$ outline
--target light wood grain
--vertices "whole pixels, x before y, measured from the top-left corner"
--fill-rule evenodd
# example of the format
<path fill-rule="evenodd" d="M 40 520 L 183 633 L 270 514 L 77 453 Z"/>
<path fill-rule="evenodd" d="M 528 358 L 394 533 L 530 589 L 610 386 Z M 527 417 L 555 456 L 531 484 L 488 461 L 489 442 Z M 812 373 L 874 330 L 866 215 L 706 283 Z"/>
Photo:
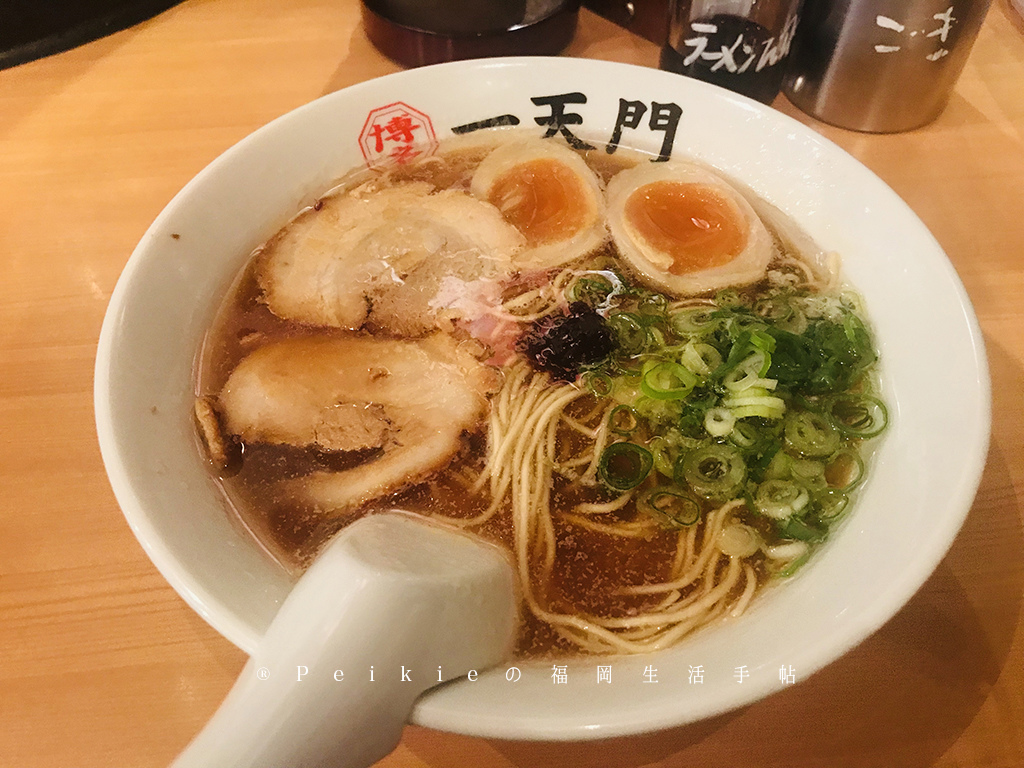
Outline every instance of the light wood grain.
<path fill-rule="evenodd" d="M 192 0 L 132 29 L 57 56 L 0 72 L 0 711 L 0 768 L 145 768 L 166 765 L 213 712 L 244 663 L 244 656 L 195 615 L 154 570 L 123 520 L 106 481 L 95 438 L 91 394 L 94 351 L 103 313 L 118 274 L 145 229 L 178 189 L 217 155 L 263 123 L 327 92 L 399 69 L 373 50 L 360 27 L 356 0 Z M 995 418 L 990 456 L 976 503 L 949 555 L 908 606 L 865 643 L 811 678 L 760 703 L 697 725 L 642 737 L 579 745 L 484 741 L 412 727 L 384 766 L 691 766 L 1018 767 L 1024 765 L 1024 514 L 1024 44 L 1024 27 L 1005 0 L 996 0 L 949 108 L 932 126 L 896 136 L 869 136 L 830 128 L 802 116 L 781 98 L 775 104 L 840 144 L 888 182 L 929 226 L 957 269 L 977 309 L 991 363 Z M 586 12 L 569 54 L 656 66 L 657 48 Z"/>

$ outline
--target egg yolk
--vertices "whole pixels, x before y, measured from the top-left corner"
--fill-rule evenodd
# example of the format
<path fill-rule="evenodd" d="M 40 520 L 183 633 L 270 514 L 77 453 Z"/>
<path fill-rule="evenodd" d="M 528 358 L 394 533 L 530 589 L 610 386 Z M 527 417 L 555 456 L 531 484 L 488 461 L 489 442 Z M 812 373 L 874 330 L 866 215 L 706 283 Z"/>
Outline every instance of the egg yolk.
<path fill-rule="evenodd" d="M 488 201 L 500 210 L 505 220 L 520 231 L 531 246 L 568 239 L 585 226 L 587 217 L 586 201 L 588 197 L 582 183 L 573 170 L 557 160 L 549 158 L 539 158 L 518 164 L 496 178 L 488 193 Z"/>
<path fill-rule="evenodd" d="M 624 212 L 627 221 L 638 235 L 655 251 L 671 258 L 671 263 L 667 269 L 671 274 L 682 275 L 730 263 L 746 247 L 747 229 L 742 216 L 733 203 L 712 188 L 705 185 L 675 181 L 658 181 L 639 188 L 627 199 Z"/>

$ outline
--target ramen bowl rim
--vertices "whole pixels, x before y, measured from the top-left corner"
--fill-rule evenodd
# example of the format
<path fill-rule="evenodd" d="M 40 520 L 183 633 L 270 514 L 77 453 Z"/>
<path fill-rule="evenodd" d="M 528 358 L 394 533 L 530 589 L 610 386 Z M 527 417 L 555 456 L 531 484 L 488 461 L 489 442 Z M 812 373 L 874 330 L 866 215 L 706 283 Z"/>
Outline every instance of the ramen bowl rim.
<path fill-rule="evenodd" d="M 524 90 L 531 71 L 552 79 L 593 83 L 653 82 L 697 111 L 705 109 L 735 117 L 740 132 L 753 130 L 743 120 L 767 131 L 765 142 L 802 150 L 846 173 L 857 188 L 871 193 L 852 202 L 870 209 L 869 214 L 898 224 L 897 231 L 923 253 L 929 270 L 913 263 L 892 266 L 893 279 L 929 273 L 956 305 L 948 307 L 943 320 L 960 335 L 967 374 L 960 383 L 974 428 L 965 428 L 964 458 L 933 529 L 923 533 L 920 545 L 875 601 L 859 606 L 855 617 L 837 616 L 843 631 L 830 634 L 799 654 L 801 678 L 833 661 L 877 630 L 909 600 L 945 555 L 972 504 L 984 465 L 990 430 L 990 382 L 981 333 L 964 288 L 943 250 L 908 206 L 885 184 L 844 151 L 791 118 L 733 93 L 642 67 L 604 62 L 533 57 L 457 62 L 394 74 L 332 93 L 278 118 L 231 147 L 188 183 L 154 221 L 131 256 L 113 292 L 101 332 L 96 361 L 94 398 L 99 444 L 109 479 L 129 525 L 155 566 L 185 601 L 227 639 L 250 653 L 259 641 L 259 629 L 211 593 L 209 573 L 201 574 L 183 558 L 182 547 L 168 544 L 167 511 L 155 516 L 144 475 L 170 471 L 158 461 L 140 470 L 123 430 L 114 426 L 128 406 L 141 419 L 150 407 L 153 418 L 162 418 L 163 402 L 135 401 L 130 387 L 120 386 L 125 370 L 141 365 L 123 346 L 125 336 L 133 332 L 136 346 L 150 337 L 137 329 L 143 312 L 132 304 L 140 287 L 158 279 L 187 286 L 187 264 L 176 273 L 167 239 L 197 195 L 225 194 L 219 187 L 241 158 L 292 133 L 299 133 L 322 110 L 373 90 L 402 92 L 403 85 L 456 83 L 471 75 L 487 82 L 512 78 Z M 565 691 L 550 685 L 537 715 L 509 713 L 496 698 L 500 684 L 491 674 L 493 712 L 459 706 L 468 682 L 442 686 L 422 699 L 413 714 L 413 723 L 479 736 L 516 739 L 591 739 L 634 734 L 680 725 L 749 704 L 781 689 L 777 681 L 765 679 L 730 686 L 709 686 L 703 701 L 686 709 L 666 707 L 663 701 L 630 707 L 622 705 L 580 715 L 564 714 L 573 704 L 585 703 L 588 695 L 582 675 L 592 675 L 593 661 L 574 660 L 575 677 Z M 678 670 L 681 650 L 673 649 L 655 656 L 611 660 L 616 669 L 635 676 L 645 661 L 671 659 Z M 260 590 L 268 590 L 269 601 L 277 605 L 287 592 L 262 585 L 257 569 L 238 576 L 238 586 L 251 591 L 258 603 Z M 903 390 L 895 392 L 893 440 L 901 440 L 902 408 L 912 406 Z M 184 484 L 180 487 L 183 506 L 213 489 Z M 782 599 L 771 593 L 750 612 L 761 617 Z M 310 183 L 290 191 L 297 202 L 308 202 L 316 184 Z M 535 674 L 550 673 L 550 659 L 519 665 Z M 278 219 L 247 239 L 259 243 L 284 221 Z M 840 535 L 845 537 L 870 535 L 857 529 L 856 513 Z M 621 683 L 623 697 L 647 691 L 632 680 Z M 796 589 L 821 568 L 814 563 L 787 590 Z M 202 227 L 224 225 L 227 217 L 209 214 Z M 202 526 L 193 521 L 175 534 L 182 540 Z M 765 674 L 781 657 L 776 655 L 759 670 Z M 188 244 L 190 235 L 182 233 L 173 247 Z M 910 466 L 907 471 L 927 474 L 928 468 Z M 907 290 L 919 304 L 922 300 L 910 285 Z M 874 316 L 869 293 L 869 316 Z"/>

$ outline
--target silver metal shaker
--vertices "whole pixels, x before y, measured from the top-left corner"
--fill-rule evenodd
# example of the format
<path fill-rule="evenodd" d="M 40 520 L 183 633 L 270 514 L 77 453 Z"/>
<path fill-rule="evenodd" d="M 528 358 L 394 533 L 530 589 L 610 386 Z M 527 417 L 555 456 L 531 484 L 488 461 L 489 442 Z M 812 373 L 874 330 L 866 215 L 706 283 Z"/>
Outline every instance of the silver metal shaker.
<path fill-rule="evenodd" d="M 991 0 L 807 0 L 793 44 L 789 67 L 783 86 L 786 96 L 801 110 L 825 122 L 849 129 L 870 132 L 896 132 L 917 128 L 937 118 L 946 105 L 988 9 Z"/>

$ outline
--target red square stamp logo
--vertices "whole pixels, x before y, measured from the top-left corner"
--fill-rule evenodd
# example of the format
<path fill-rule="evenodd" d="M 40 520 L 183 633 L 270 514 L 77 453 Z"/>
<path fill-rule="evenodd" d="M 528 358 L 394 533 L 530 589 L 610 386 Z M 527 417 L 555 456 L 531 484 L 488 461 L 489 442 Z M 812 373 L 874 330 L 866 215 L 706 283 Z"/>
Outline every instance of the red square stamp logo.
<path fill-rule="evenodd" d="M 371 168 L 384 165 L 402 164 L 421 156 L 431 154 L 437 149 L 438 141 L 429 116 L 402 102 L 394 103 L 373 109 L 368 115 L 359 138 L 360 146 L 366 165 Z"/>

